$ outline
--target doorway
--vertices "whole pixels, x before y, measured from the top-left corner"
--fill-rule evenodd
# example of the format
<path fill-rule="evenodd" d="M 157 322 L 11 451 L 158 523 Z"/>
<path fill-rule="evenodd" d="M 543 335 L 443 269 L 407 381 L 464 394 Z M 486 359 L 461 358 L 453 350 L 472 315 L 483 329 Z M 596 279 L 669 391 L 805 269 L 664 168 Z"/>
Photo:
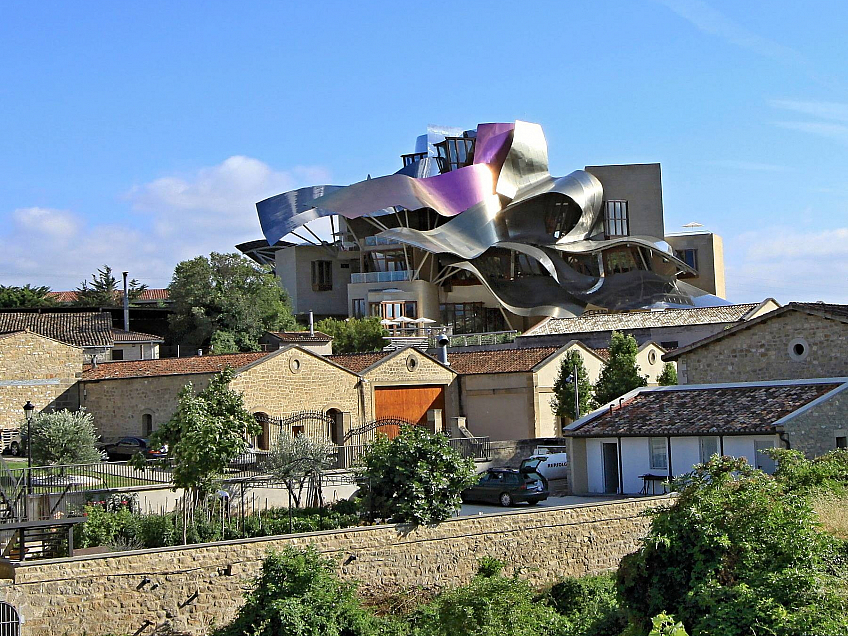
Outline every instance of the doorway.
<path fill-rule="evenodd" d="M 604 484 L 604 494 L 616 494 L 619 490 L 619 473 L 618 448 L 616 443 L 602 443 L 603 466 Z"/>

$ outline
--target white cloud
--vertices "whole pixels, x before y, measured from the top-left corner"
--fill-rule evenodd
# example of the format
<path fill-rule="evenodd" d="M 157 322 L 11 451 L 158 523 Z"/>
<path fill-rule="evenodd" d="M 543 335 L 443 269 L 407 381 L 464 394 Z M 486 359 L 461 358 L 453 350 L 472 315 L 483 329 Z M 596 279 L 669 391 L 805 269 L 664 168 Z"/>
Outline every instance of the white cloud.
<path fill-rule="evenodd" d="M 821 300 L 840 303 L 848 303 L 848 226 L 819 231 L 801 231 L 797 228 L 772 227 L 742 234 L 727 241 L 725 252 L 727 258 L 726 275 L 729 300 L 738 301 L 760 300 L 769 296 L 777 298 L 780 302 Z"/>
<path fill-rule="evenodd" d="M 232 252 L 237 243 L 262 237 L 255 206 L 257 201 L 290 189 L 330 181 L 327 171 L 316 167 L 297 167 L 287 171 L 275 170 L 257 158 L 234 156 L 215 166 L 201 168 L 189 174 L 167 175 L 133 187 L 123 196 L 137 216 L 126 223 L 86 222 L 82 215 L 70 211 L 35 207 L 18 209 L 8 214 L 12 222 L 5 225 L 9 230 L 0 239 L 0 275 L 4 284 L 45 284 L 56 290 L 73 288 L 106 263 L 116 271 L 130 270 L 131 275 L 152 287 L 166 287 L 177 262 L 213 251 Z"/>
<path fill-rule="evenodd" d="M 848 104 L 836 102 L 818 101 L 808 101 L 777 99 L 768 101 L 772 107 L 787 110 L 824 119 L 848 122 Z"/>
<path fill-rule="evenodd" d="M 705 162 L 709 165 L 735 170 L 774 172 L 782 172 L 790 169 L 785 166 L 773 164 L 747 161 L 741 160 L 717 160 Z"/>
<path fill-rule="evenodd" d="M 820 136 L 833 140 L 845 143 L 848 143 L 848 125 L 825 122 L 800 122 L 779 121 L 774 123 L 774 125 L 781 128 L 803 132 Z"/>
<path fill-rule="evenodd" d="M 732 44 L 752 51 L 762 56 L 782 61 L 801 61 L 800 55 L 794 50 L 759 35 L 727 17 L 706 3 L 701 0 L 657 0 L 704 33 L 720 38 Z"/>

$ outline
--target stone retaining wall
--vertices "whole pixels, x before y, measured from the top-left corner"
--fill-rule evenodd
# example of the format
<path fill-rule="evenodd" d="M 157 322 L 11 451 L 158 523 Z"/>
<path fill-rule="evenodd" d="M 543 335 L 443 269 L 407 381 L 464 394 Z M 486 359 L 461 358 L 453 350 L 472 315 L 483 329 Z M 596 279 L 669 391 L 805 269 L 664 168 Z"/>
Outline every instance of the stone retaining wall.
<path fill-rule="evenodd" d="M 665 501 L 661 498 L 644 498 L 557 508 L 539 508 L 453 519 L 433 527 L 379 526 L 210 544 L 186 548 L 169 548 L 8 565 L 0 573 L 8 579 L 0 581 L 0 598 L 16 607 L 25 620 L 22 636 L 74 634 L 151 634 L 156 627 L 169 623 L 175 629 L 204 635 L 212 624 L 223 625 L 234 616 L 249 578 L 256 574 L 267 551 L 290 545 L 312 545 L 322 553 L 338 558 L 341 576 L 360 581 L 362 593 L 373 595 L 419 585 L 432 590 L 465 583 L 474 575 L 479 557 L 492 556 L 508 562 L 510 568 L 540 586 L 567 575 L 581 575 L 614 569 L 622 556 L 636 549 L 649 521 L 640 513 Z"/>

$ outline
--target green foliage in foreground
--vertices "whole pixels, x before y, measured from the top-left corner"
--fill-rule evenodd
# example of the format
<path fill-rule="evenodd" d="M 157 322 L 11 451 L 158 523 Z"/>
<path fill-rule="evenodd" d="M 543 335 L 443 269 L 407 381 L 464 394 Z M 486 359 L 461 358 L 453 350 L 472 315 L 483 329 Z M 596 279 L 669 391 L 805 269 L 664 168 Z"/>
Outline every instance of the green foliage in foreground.
<path fill-rule="evenodd" d="M 30 423 L 32 439 L 30 440 L 33 465 L 40 466 L 97 463 L 103 460 L 103 454 L 96 447 L 98 436 L 95 429 L 93 416 L 82 408 L 76 411 L 63 410 L 52 412 L 44 412 L 36 414 Z M 22 438 L 27 434 L 28 426 L 25 420 L 21 425 L 21 434 Z"/>
<path fill-rule="evenodd" d="M 391 440 L 381 435 L 368 446 L 361 459 L 359 482 L 364 512 L 397 522 L 409 522 L 419 524 L 439 523 L 453 516 L 461 505 L 460 492 L 475 482 L 474 461 L 469 458 L 463 458 L 459 452 L 450 446 L 448 438 L 440 433 L 431 433 L 422 426 L 404 426 L 397 437 Z"/>
<path fill-rule="evenodd" d="M 619 591 L 633 623 L 647 633 L 651 617 L 667 610 L 683 623 L 690 634 L 720 636 L 827 634 L 833 636 L 848 634 L 848 599 L 845 595 L 846 545 L 820 529 L 807 496 L 788 492 L 784 483 L 750 467 L 743 459 L 713 457 L 708 463 L 674 482 L 673 487 L 681 494 L 672 506 L 654 512 L 652 526 L 639 551 L 622 559 L 618 574 Z"/>
<path fill-rule="evenodd" d="M 382 326 L 378 317 L 368 317 L 360 319 L 352 318 L 341 320 L 329 318 L 318 321 L 315 326 L 317 330 L 333 337 L 333 352 L 337 354 L 381 351 L 387 342 L 383 337 L 389 335 L 386 329 Z"/>

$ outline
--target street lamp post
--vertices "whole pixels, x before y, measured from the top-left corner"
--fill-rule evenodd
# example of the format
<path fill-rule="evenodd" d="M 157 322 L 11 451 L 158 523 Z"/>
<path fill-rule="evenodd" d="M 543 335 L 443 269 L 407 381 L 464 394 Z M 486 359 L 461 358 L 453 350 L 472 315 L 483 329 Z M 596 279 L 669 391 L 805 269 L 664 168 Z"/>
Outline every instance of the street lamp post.
<path fill-rule="evenodd" d="M 32 495 L 32 481 L 31 477 L 32 459 L 31 428 L 31 424 L 33 413 L 35 407 L 28 399 L 26 403 L 23 407 L 25 414 L 27 425 L 27 491 L 28 495 Z"/>

